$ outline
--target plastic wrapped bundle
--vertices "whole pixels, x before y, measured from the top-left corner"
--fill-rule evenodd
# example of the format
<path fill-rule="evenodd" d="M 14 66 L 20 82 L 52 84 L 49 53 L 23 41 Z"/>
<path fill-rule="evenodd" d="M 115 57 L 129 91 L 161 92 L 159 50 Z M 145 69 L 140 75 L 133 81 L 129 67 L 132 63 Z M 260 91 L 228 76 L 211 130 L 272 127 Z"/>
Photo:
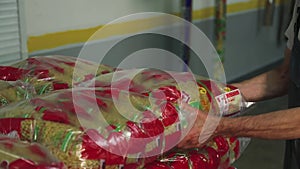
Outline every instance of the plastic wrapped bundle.
<path fill-rule="evenodd" d="M 0 119 L 0 131 L 3 133 L 15 133 L 20 139 L 29 141 L 30 142 L 37 142 L 44 145 L 50 152 L 63 162 L 69 168 L 103 168 L 108 169 L 129 168 L 146 168 L 157 169 L 161 168 L 180 169 L 198 168 L 211 169 L 227 169 L 233 160 L 237 159 L 240 154 L 240 140 L 233 138 L 226 138 L 219 136 L 214 139 L 204 147 L 187 150 L 173 149 L 170 151 L 161 155 L 149 158 L 129 158 L 125 156 L 119 156 L 105 150 L 102 146 L 111 146 L 110 149 L 116 146 L 113 142 L 116 140 L 121 140 L 121 135 L 116 134 L 108 139 L 104 139 L 96 130 L 89 130 L 84 132 L 74 127 L 60 123 L 30 119 L 20 118 L 14 118 L 10 119 Z M 9 123 L 15 126 L 14 128 L 5 127 L 5 123 Z M 124 148 L 119 143 L 118 148 Z M 126 139 L 122 139 L 124 146 Z M 91 139 L 91 137 L 96 138 L 97 136 L 97 140 Z M 2 158 L 6 159 L 7 157 Z"/>
<path fill-rule="evenodd" d="M 233 137 L 227 138 L 221 136 L 217 136 L 210 142 L 205 146 L 201 148 L 197 148 L 188 150 L 181 150 L 175 149 L 165 154 L 160 158 L 156 161 L 145 166 L 146 169 L 158 169 L 162 168 L 171 169 L 233 169 L 229 166 L 237 159 L 238 159 L 241 153 L 241 148 L 243 148 L 240 143 L 245 143 L 249 141 Z"/>
<path fill-rule="evenodd" d="M 135 69 L 133 70 L 123 70 L 109 73 L 95 78 L 94 80 L 81 83 L 80 85 L 86 87 L 104 87 L 115 88 L 128 91 L 129 92 L 139 93 L 143 95 L 148 96 L 161 100 L 165 100 L 173 104 L 175 104 L 180 101 L 188 102 L 192 106 L 200 109 L 203 111 L 225 116 L 232 116 L 237 114 L 246 107 L 241 93 L 235 86 L 228 85 L 199 76 L 193 74 L 188 72 L 169 72 L 153 69 Z"/>
<path fill-rule="evenodd" d="M 160 164 L 164 159 L 170 159 L 174 157 L 189 158 L 190 154 L 177 154 L 185 151 L 173 148 L 180 140 L 184 131 L 189 125 L 188 120 L 189 114 L 183 114 L 176 103 L 143 93 L 125 91 L 115 88 L 98 88 L 96 89 L 82 88 L 77 89 L 61 90 L 45 96 L 41 96 L 6 106 L 0 109 L 0 133 L 5 134 L 15 132 L 21 140 L 29 142 L 36 142 L 43 145 L 69 168 L 109 168 L 142 168 L 149 165 L 153 162 Z M 204 151 L 207 159 L 208 156 L 222 156 L 217 153 L 221 152 L 223 156 L 218 164 L 226 166 L 239 155 L 238 141 L 236 139 L 229 143 L 227 138 L 219 137 L 208 143 L 206 150 L 198 149 L 191 151 L 199 154 Z M 173 96 L 168 99 L 174 100 Z M 221 146 L 220 151 L 217 149 Z"/>
<path fill-rule="evenodd" d="M 72 84 L 76 84 L 80 82 L 90 80 L 96 76 L 114 71 L 115 69 L 111 67 L 104 65 L 100 65 L 73 57 L 63 56 L 42 56 L 38 57 L 32 57 L 14 64 L 10 66 L 0 66 L 0 106 L 4 106 L 11 102 L 17 101 L 31 97 L 34 95 L 40 95 L 46 93 L 50 91 L 55 90 L 70 88 Z M 76 67 L 76 71 L 74 71 L 75 65 Z"/>
<path fill-rule="evenodd" d="M 60 162 L 54 157 L 51 154 L 47 149 L 40 145 L 35 143 L 33 144 L 28 143 L 19 141 L 17 138 L 12 138 L 15 134 L 16 133 L 12 132 L 8 134 L 10 135 L 10 137 L 6 136 L 0 135 L 0 168 L 5 169 L 15 169 L 19 168 L 34 169 L 65 169 L 64 165 Z"/>
<path fill-rule="evenodd" d="M 112 168 L 118 166 L 127 166 L 134 161 L 133 165 L 142 166 L 146 163 L 144 158 L 140 159 L 141 153 L 149 153 L 158 155 L 154 159 L 168 146 L 167 140 L 175 138 L 179 141 L 180 137 L 179 122 L 177 111 L 172 105 L 168 105 L 168 110 L 162 107 L 158 110 L 151 107 L 147 102 L 147 97 L 133 93 L 129 96 L 127 92 L 123 92 L 119 90 L 103 89 L 97 89 L 95 101 L 97 106 L 93 107 L 92 89 L 73 89 L 73 94 L 71 90 L 61 90 L 49 95 L 26 100 L 20 103 L 12 104 L 1 109 L 0 130 L 2 134 L 7 134 L 13 131 L 17 132 L 22 141 L 37 142 L 45 146 L 63 162 L 71 168 L 85 167 L 86 168 L 97 168 L 102 165 L 101 161 Z M 128 96 L 132 98 L 133 104 L 140 109 L 133 112 L 127 105 L 123 105 L 122 109 L 127 112 L 126 118 L 121 115 L 113 104 L 117 102 L 122 103 Z M 103 123 L 100 124 L 100 116 L 103 116 Z M 101 147 L 94 142 L 101 143 Z M 113 103 L 112 96 L 116 99 Z M 64 139 L 69 141 L 63 143 Z M 136 143 L 140 144 L 137 148 Z M 140 139 L 136 142 L 134 139 Z M 131 158 L 124 158 L 128 156 Z"/>
<path fill-rule="evenodd" d="M 77 71 L 73 74 L 75 58 L 57 56 L 38 58 L 31 58 L 10 67 L 2 67 L 4 71 L 0 74 L 2 78 L 0 95 L 2 105 L 21 99 L 27 99 L 17 103 L 9 105 L 0 109 L 0 133 L 5 134 L 16 133 L 19 139 L 30 143 L 35 142 L 43 145 L 55 156 L 69 168 L 107 168 L 112 169 L 127 168 L 131 169 L 140 168 L 163 167 L 176 169 L 187 167 L 214 169 L 227 169 L 232 162 L 239 156 L 240 146 L 245 141 L 234 138 L 216 137 L 204 147 L 188 150 L 177 149 L 176 145 L 193 124 L 190 120 L 194 118 L 196 114 L 180 111 L 180 103 L 184 102 L 205 112 L 220 116 L 232 116 L 242 111 L 245 106 L 240 92 L 237 88 L 188 73 L 165 72 L 151 69 L 140 69 L 138 74 L 134 74 L 138 70 L 118 70 L 101 65 L 97 73 L 90 73 L 99 66 L 85 61 L 77 61 Z M 63 89 L 47 95 L 32 97 L 35 95 L 58 89 Z M 89 88 L 82 88 L 66 89 L 71 86 L 72 80 L 76 85 Z M 210 161 L 206 165 L 203 161 Z M 99 87 L 93 90 L 94 86 Z"/>
<path fill-rule="evenodd" d="M 14 132 L 22 141 L 31 142 L 36 142 L 44 146 L 55 156 L 69 168 L 76 169 L 80 168 L 95 169 L 101 168 L 110 169 L 117 169 L 121 166 L 124 166 L 125 158 L 115 155 L 106 151 L 97 145 L 94 141 L 90 139 L 89 135 L 96 134 L 96 132 L 91 130 L 84 132 L 80 129 L 67 124 L 53 122 L 49 121 L 37 120 L 26 118 L 8 118 L 0 120 L 0 131 L 5 134 Z M 15 127 L 6 127 L 5 124 L 10 124 Z"/>

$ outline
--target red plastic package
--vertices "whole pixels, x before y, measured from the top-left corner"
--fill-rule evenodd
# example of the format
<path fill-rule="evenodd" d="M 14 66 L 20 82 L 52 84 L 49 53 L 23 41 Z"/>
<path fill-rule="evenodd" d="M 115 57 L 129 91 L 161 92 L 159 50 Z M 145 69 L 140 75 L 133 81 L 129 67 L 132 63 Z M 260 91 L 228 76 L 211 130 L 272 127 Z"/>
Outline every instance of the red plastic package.
<path fill-rule="evenodd" d="M 59 162 L 48 150 L 39 144 L 35 143 L 33 143 L 23 142 L 15 138 L 12 138 L 7 136 L 1 135 L 0 138 L 0 168 L 7 169 L 17 169 L 21 168 L 32 169 L 64 169 L 66 168 L 63 163 Z M 9 136 L 13 136 L 13 132 L 11 132 Z"/>
<path fill-rule="evenodd" d="M 78 83 L 90 80 L 97 76 L 107 73 L 115 71 L 115 69 L 106 65 L 100 65 L 74 57 L 64 56 L 60 56 L 56 55 L 54 56 L 48 56 L 32 57 L 9 66 L 0 66 L 0 106 L 4 106 L 12 102 L 21 100 L 31 98 L 36 95 L 40 95 L 55 90 L 70 88 Z"/>
<path fill-rule="evenodd" d="M 241 94 L 237 88 L 188 73 L 166 72 L 150 69 L 138 70 L 138 74 L 131 76 L 137 70 L 117 70 L 109 67 L 100 73 L 94 74 L 87 74 L 84 65 L 81 72 L 74 73 L 74 63 L 63 57 L 47 57 L 40 60 L 36 58 L 31 58 L 26 61 L 28 68 L 21 69 L 19 65 L 15 65 L 6 69 L 10 70 L 19 67 L 14 73 L 2 73 L 3 80 L 19 80 L 11 82 L 2 81 L 4 87 L 0 87 L 4 92 L 0 96 L 1 103 L 7 104 L 20 99 L 27 99 L 4 107 L 0 109 L 0 133 L 5 134 L 16 133 L 20 140 L 30 142 L 36 142 L 44 146 L 69 168 L 170 168 L 174 169 L 189 168 L 227 169 L 233 161 L 239 157 L 243 140 L 235 138 L 216 137 L 204 147 L 187 150 L 176 149 L 176 145 L 191 126 L 194 115 L 180 110 L 180 102 L 184 102 L 207 113 L 212 113 L 219 116 L 232 116 L 242 111 L 245 106 Z M 66 90 L 71 86 L 73 80 L 76 88 Z M 58 90 L 45 95 L 37 96 L 53 90 Z M 29 75 L 24 80 L 23 74 Z M 60 64 L 55 64 L 58 58 Z M 6 99 L 11 95 L 13 99 Z M 89 64 L 83 61 L 82 65 Z"/>
<path fill-rule="evenodd" d="M 84 88 L 57 91 L 51 94 L 30 99 L 7 106 L 0 109 L 0 133 L 4 134 L 8 134 L 12 132 L 17 132 L 19 138 L 24 141 L 41 143 L 43 145 L 69 168 L 78 168 L 79 165 L 85 168 L 96 168 L 105 165 L 113 168 L 135 166 L 140 168 L 157 160 L 161 163 L 177 157 L 174 163 L 167 164 L 174 168 L 186 166 L 192 162 L 195 166 L 199 165 L 203 165 L 201 161 L 197 161 L 195 157 L 211 159 L 209 165 L 213 168 L 215 165 L 224 167 L 228 167 L 231 162 L 239 156 L 240 150 L 239 140 L 232 138 L 216 137 L 212 142 L 208 143 L 206 149 L 195 149 L 189 154 L 183 154 L 189 151 L 177 154 L 185 150 L 174 149 L 175 144 L 180 141 L 183 129 L 187 127 L 187 122 L 184 116 L 180 113 L 178 108 L 170 102 L 159 102 L 161 104 L 151 105 L 147 96 L 132 92 L 129 93 L 121 90 L 106 88 L 98 88 L 96 89 Z M 198 154 L 203 151 L 207 152 L 205 156 Z M 165 152 L 170 149 L 173 153 L 170 154 Z M 154 98 L 153 103 L 157 103 Z"/>

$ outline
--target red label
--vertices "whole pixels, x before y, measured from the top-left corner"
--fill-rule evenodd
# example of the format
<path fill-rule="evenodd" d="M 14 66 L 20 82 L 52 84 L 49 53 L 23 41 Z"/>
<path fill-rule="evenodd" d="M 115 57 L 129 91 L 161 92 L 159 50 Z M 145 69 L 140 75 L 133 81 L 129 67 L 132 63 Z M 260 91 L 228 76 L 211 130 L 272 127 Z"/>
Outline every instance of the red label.
<path fill-rule="evenodd" d="M 240 94 L 239 90 L 234 90 L 234 91 L 227 93 L 226 94 L 227 99 L 228 98 L 236 96 Z"/>

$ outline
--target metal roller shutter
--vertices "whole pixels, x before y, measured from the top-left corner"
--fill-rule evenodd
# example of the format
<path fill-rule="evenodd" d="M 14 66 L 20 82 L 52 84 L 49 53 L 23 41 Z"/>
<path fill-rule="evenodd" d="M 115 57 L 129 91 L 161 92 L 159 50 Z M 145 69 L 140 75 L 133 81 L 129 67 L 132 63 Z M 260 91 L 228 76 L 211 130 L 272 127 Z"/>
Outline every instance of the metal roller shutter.
<path fill-rule="evenodd" d="M 23 54 L 22 49 L 22 44 L 20 26 L 20 16 L 18 0 L 0 0 L 0 63 L 5 63 L 10 62 L 21 59 Z"/>

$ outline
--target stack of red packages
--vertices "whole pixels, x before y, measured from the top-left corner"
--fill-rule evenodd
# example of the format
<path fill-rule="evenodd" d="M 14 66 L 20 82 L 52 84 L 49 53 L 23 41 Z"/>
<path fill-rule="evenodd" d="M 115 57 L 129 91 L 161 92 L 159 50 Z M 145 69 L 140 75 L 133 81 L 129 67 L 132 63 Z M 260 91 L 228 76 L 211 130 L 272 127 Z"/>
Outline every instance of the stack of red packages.
<path fill-rule="evenodd" d="M 245 107 L 242 95 L 237 88 L 188 73 L 166 72 L 151 69 L 119 70 L 108 67 L 103 68 L 93 75 L 86 66 L 90 62 L 80 61 L 83 66 L 80 73 L 75 73 L 74 62 L 62 57 L 58 57 L 32 58 L 26 60 L 27 68 L 16 70 L 15 74 L 3 73 L 2 80 L 15 80 L 14 84 L 21 83 L 26 92 L 20 92 L 20 86 L 16 86 L 11 90 L 6 90 L 11 83 L 5 84 L 2 91 L 0 87 L 0 96 L 5 104 L 10 104 L 0 109 L 0 134 L 9 135 L 13 134 L 20 142 L 28 144 L 36 143 L 45 147 L 47 151 L 59 160 L 68 168 L 135 169 L 144 168 L 148 169 L 161 168 L 180 169 L 184 168 L 217 169 L 229 169 L 231 163 L 240 156 L 242 146 L 245 140 L 237 138 L 228 138 L 221 136 L 215 137 L 203 147 L 186 150 L 176 148 L 176 146 L 192 126 L 195 113 L 181 111 L 180 104 L 184 102 L 206 113 L 218 116 L 233 116 L 242 111 Z M 3 95 L 4 91 L 9 91 L 17 96 L 13 99 L 7 99 L 10 94 Z M 13 162 L 0 157 L 0 161 L 9 161 L 7 167 Z M 54 65 L 53 60 L 60 61 Z M 12 103 L 18 99 L 23 101 Z M 63 89 L 71 87 L 73 89 Z M 57 83 L 60 87 L 56 88 Z"/>
<path fill-rule="evenodd" d="M 100 65 L 87 61 L 78 59 L 74 57 L 62 56 L 42 56 L 40 57 L 33 57 L 8 66 L 0 66 L 0 106 L 4 106 L 12 102 L 30 98 L 36 95 L 40 95 L 46 93 L 56 90 L 71 88 L 73 84 L 77 84 L 80 82 L 86 81 L 91 79 L 102 74 L 112 72 L 116 69 L 105 65 Z"/>
<path fill-rule="evenodd" d="M 0 168 L 3 169 L 18 169 L 22 168 L 31 169 L 62 169 L 66 168 L 63 163 L 59 162 L 54 156 L 50 154 L 48 150 L 39 144 L 33 143 L 23 142 L 16 138 L 13 138 L 14 134 L 12 131 L 10 134 L 11 137 L 1 135 L 0 138 Z"/>

